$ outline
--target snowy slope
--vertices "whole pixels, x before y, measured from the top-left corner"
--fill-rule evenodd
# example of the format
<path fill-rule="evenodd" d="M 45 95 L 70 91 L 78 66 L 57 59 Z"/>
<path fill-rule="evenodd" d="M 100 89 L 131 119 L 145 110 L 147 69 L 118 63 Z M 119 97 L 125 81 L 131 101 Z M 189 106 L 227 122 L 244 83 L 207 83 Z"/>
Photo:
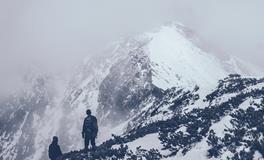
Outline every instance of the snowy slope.
<path fill-rule="evenodd" d="M 203 90 L 207 91 L 215 86 L 218 80 L 225 77 L 228 73 L 224 68 L 220 61 L 214 57 L 214 56 L 204 52 L 199 48 L 193 44 L 191 40 L 187 39 L 184 34 L 185 34 L 181 28 L 177 26 L 165 26 L 160 29 L 160 31 L 152 33 L 147 33 L 146 35 L 150 40 L 150 41 L 146 48 L 150 58 L 152 62 L 153 72 L 153 84 L 163 89 L 167 89 L 176 86 L 188 89 L 192 89 L 196 84 Z"/>
<path fill-rule="evenodd" d="M 178 111 L 184 110 L 184 108 L 188 108 L 189 103 L 180 105 L 175 98 L 170 105 L 170 110 L 174 110 L 174 116 L 170 118 L 157 121 L 150 121 L 147 117 L 152 117 L 157 114 L 161 115 L 165 112 L 149 112 L 152 114 L 146 114 L 137 122 L 137 126 L 126 133 L 122 137 L 116 138 L 115 143 L 119 144 L 124 143 L 128 146 L 128 150 L 132 150 L 137 156 L 141 155 L 142 149 L 146 150 L 143 155 L 146 156 L 155 155 L 161 158 L 168 159 L 211 159 L 226 159 L 230 158 L 237 159 L 251 159 L 255 157 L 261 158 L 263 154 L 263 134 L 262 129 L 263 125 L 264 91 L 263 79 L 242 78 L 236 75 L 223 80 L 213 92 L 209 93 L 204 103 L 206 107 L 202 109 L 195 109 L 188 113 L 176 112 L 175 107 L 178 107 Z M 227 95 L 232 93 L 237 93 L 237 95 L 230 98 L 226 101 L 217 100 L 217 103 L 210 103 L 217 99 L 222 99 Z M 167 108 L 166 103 L 158 107 L 160 109 Z M 159 139 L 163 147 L 161 148 L 156 139 Z M 153 141 L 149 142 L 148 137 L 153 137 Z M 190 97 L 185 97 L 184 101 L 190 99 Z M 154 104 L 151 108 L 155 110 L 156 106 Z M 150 151 L 152 148 L 159 152 Z M 154 136 L 158 132 L 158 138 Z M 134 150 L 140 146 L 143 148 Z M 114 148 L 120 147 L 115 144 Z M 148 144 L 155 144 L 150 147 Z"/>
<path fill-rule="evenodd" d="M 264 103 L 264 79 L 244 78 L 238 75 L 232 75 L 220 81 L 217 87 L 211 92 L 209 92 L 204 100 L 205 108 L 195 109 L 184 113 L 185 108 L 188 108 L 189 103 L 178 103 L 179 101 L 190 102 L 196 91 L 190 92 L 190 96 L 179 96 L 175 98 L 172 94 L 174 92 L 168 92 L 164 98 L 159 100 L 161 104 L 154 101 L 148 107 L 138 111 L 144 114 L 138 114 L 140 121 L 135 122 L 136 126 L 120 136 L 116 136 L 102 144 L 95 153 L 92 153 L 91 158 L 96 157 L 100 157 L 103 159 L 111 159 L 115 157 L 120 157 L 124 159 L 138 158 L 153 159 L 177 159 L 190 160 L 219 159 L 223 160 L 228 159 L 263 159 L 264 151 L 263 133 L 264 121 L 263 117 Z M 168 110 L 173 111 L 173 116 L 169 118 L 152 121 L 147 117 L 153 117 L 157 115 L 166 115 Z M 85 154 L 80 155 L 77 151 L 76 153 L 65 155 L 70 159 L 85 156 Z M 184 95 L 184 92 L 178 92 L 179 95 Z M 171 95 L 171 99 L 165 97 Z M 229 99 L 224 99 L 228 95 Z M 172 100 L 169 104 L 167 100 Z M 164 110 L 160 112 L 156 110 Z M 231 98 L 229 95 L 233 95 Z M 131 121 L 135 121 L 133 118 Z"/>
<path fill-rule="evenodd" d="M 187 91 L 190 90 L 194 90 L 198 85 L 199 89 L 199 97 L 205 97 L 207 93 L 217 86 L 217 81 L 233 73 L 246 74 L 236 65 L 229 64 L 229 68 L 226 67 L 226 64 L 211 54 L 205 52 L 194 44 L 191 39 L 189 39 L 185 32 L 184 26 L 174 24 L 170 25 L 164 26 L 152 32 L 148 32 L 125 41 L 126 45 L 122 45 L 122 55 L 125 56 L 124 60 L 117 61 L 111 66 L 110 71 L 102 83 L 99 93 L 99 116 L 102 117 L 102 121 L 110 121 L 116 117 L 118 119 L 122 121 L 128 119 L 130 114 L 129 110 L 136 110 L 141 105 L 136 102 L 144 101 L 146 95 L 158 88 L 164 91 L 173 87 L 181 88 Z M 117 102 L 118 96 L 121 103 Z M 144 90 L 147 85 L 149 89 Z M 121 114 L 120 110 L 125 110 Z M 139 94 L 142 98 L 138 98 Z M 121 119 L 120 115 L 124 116 Z M 115 119 L 113 123 L 117 121 Z"/>

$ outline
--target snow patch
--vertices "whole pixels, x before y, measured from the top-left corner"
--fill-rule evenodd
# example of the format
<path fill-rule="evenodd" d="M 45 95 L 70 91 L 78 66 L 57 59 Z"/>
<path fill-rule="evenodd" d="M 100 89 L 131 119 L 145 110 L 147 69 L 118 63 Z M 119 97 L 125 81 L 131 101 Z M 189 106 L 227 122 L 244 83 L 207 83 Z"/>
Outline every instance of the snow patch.
<path fill-rule="evenodd" d="M 189 89 L 191 89 L 196 85 L 200 86 L 201 90 L 205 92 L 215 87 L 218 80 L 228 75 L 220 62 L 213 56 L 204 52 L 199 48 L 194 45 L 191 41 L 187 39 L 180 28 L 176 26 L 163 26 L 159 32 L 153 33 L 146 33 L 146 35 L 150 40 L 150 41 L 146 48 L 146 51 L 149 55 L 150 59 L 152 63 L 153 71 L 153 84 L 165 90 L 172 87 L 179 86 Z"/>
<path fill-rule="evenodd" d="M 152 148 L 157 149 L 158 149 L 160 152 L 163 147 L 161 144 L 161 143 L 158 137 L 159 137 L 158 133 L 153 133 L 155 134 L 149 134 L 141 138 L 139 138 L 133 141 L 126 144 L 130 150 L 133 150 L 131 151 L 136 152 L 137 148 L 137 147 L 142 146 L 140 147 L 147 150 L 154 149 Z"/>
<path fill-rule="evenodd" d="M 207 150 L 208 152 L 209 147 L 206 141 L 206 138 L 204 138 L 201 142 L 197 143 L 192 149 L 192 150 L 186 153 L 186 155 L 183 155 L 182 152 L 179 151 L 175 157 L 171 157 L 166 159 L 167 160 L 173 160 L 177 159 L 184 160 L 203 160 L 208 159 L 207 154 Z"/>
<path fill-rule="evenodd" d="M 215 133 L 217 137 L 225 138 L 224 137 L 225 133 L 225 129 L 231 128 L 232 126 L 232 124 L 230 122 L 232 118 L 232 117 L 228 115 L 229 116 L 226 116 L 223 118 L 218 122 L 213 124 L 210 128 L 211 131 L 212 129 Z"/>

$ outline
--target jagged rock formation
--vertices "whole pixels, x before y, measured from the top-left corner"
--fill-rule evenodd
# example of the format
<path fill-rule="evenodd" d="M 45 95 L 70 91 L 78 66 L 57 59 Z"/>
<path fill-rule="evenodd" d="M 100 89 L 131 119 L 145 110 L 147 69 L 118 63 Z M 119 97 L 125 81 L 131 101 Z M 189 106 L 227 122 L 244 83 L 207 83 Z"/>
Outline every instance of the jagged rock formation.
<path fill-rule="evenodd" d="M 171 157 L 175 159 L 232 159 L 236 160 L 243 159 L 252 159 L 256 156 L 260 156 L 264 154 L 263 132 L 264 124 L 264 79 L 244 78 L 238 75 L 232 75 L 220 81 L 216 89 L 212 92 L 208 94 L 201 104 L 196 103 L 200 100 L 196 93 L 200 90 L 195 90 L 191 92 L 183 92 L 179 90 L 172 89 L 165 92 L 163 100 L 159 99 L 146 109 L 142 107 L 141 113 L 137 114 L 132 121 L 134 125 L 130 126 L 130 129 L 121 136 L 117 136 L 102 145 L 108 147 L 107 151 L 100 146 L 96 154 L 102 155 L 104 159 L 114 159 L 122 154 L 122 159 L 136 159 L 136 157 L 144 157 L 149 160 L 154 157 L 157 159 L 167 158 Z M 155 134 L 162 145 L 162 147 L 159 151 L 158 146 L 152 146 L 146 149 L 142 148 L 136 148 L 133 153 L 132 142 L 139 140 L 136 147 L 144 146 L 144 143 L 152 143 L 144 141 L 144 137 Z M 75 159 L 73 155 L 68 154 L 69 159 Z M 169 111 L 171 115 L 170 117 L 166 116 Z M 194 105 L 192 109 L 189 108 L 190 105 Z M 161 120 L 156 118 L 161 116 Z M 107 155 L 108 151 L 112 154 Z M 169 102 L 164 99 L 170 100 Z M 128 148 L 124 147 L 125 144 Z M 164 120 L 162 117 L 166 117 Z M 93 154 L 89 156 L 93 157 Z"/>
<path fill-rule="evenodd" d="M 100 118 L 102 114 L 101 122 L 105 123 L 109 123 L 109 120 L 113 122 L 121 122 L 124 120 L 126 120 L 129 114 L 132 109 L 137 109 L 141 103 L 146 97 L 150 95 L 154 87 L 151 82 L 152 82 L 151 75 L 152 74 L 149 59 L 143 52 L 142 48 L 138 48 L 130 53 L 127 58 L 120 61 L 112 66 L 109 73 L 103 81 L 100 86 L 99 91 L 100 89 L 98 101 L 99 101 L 98 115 Z"/>

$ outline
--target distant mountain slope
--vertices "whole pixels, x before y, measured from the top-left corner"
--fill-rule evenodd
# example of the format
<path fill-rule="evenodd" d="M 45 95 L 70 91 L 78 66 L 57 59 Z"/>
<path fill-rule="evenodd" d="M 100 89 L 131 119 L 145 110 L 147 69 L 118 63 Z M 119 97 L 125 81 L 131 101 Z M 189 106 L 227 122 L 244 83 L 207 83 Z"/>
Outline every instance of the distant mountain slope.
<path fill-rule="evenodd" d="M 38 150 L 41 150 L 41 148 L 34 148 L 38 145 L 36 142 L 40 140 L 35 141 L 38 135 L 38 130 L 42 130 L 41 128 L 45 126 L 38 126 L 37 121 L 41 121 L 45 111 L 51 103 L 52 95 L 50 95 L 51 89 L 49 86 L 48 78 L 43 76 L 38 76 L 34 75 L 27 78 L 25 85 L 25 89 L 19 93 L 12 96 L 2 103 L 0 105 L 1 114 L 0 119 L 0 159 L 6 160 L 25 159 L 29 157 Z"/>

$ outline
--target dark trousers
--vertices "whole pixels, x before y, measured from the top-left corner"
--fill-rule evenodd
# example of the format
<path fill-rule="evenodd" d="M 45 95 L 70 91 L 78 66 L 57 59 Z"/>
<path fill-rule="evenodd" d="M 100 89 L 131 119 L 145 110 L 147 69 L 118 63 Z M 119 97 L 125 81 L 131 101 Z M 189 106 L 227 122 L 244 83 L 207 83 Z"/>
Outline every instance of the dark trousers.
<path fill-rule="evenodd" d="M 95 148 L 95 138 L 96 137 L 92 136 L 85 135 L 85 150 L 89 150 L 88 149 L 89 144 L 90 142 L 93 149 Z"/>

